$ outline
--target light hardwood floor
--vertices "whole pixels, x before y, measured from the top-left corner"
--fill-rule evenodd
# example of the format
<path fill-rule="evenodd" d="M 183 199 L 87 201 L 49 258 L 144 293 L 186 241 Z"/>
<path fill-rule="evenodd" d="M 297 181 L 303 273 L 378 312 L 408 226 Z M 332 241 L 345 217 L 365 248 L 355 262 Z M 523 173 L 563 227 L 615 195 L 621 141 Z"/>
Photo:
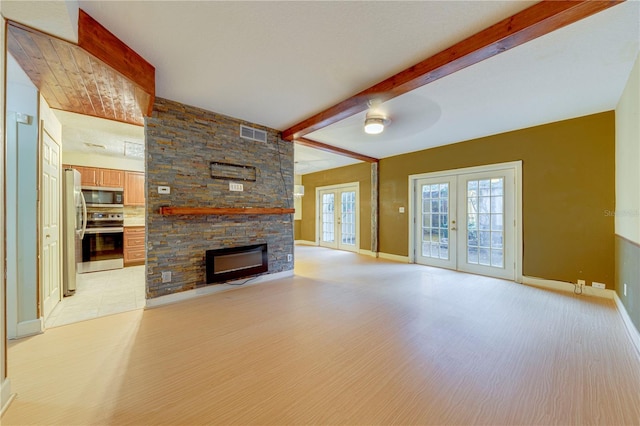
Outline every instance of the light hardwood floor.
<path fill-rule="evenodd" d="M 611 300 L 548 291 L 504 281 L 420 266 L 395 263 L 349 253 L 310 247 L 296 247 L 296 277 L 241 288 L 151 310 L 129 312 L 51 329 L 44 334 L 9 344 L 9 372 L 17 397 L 2 420 L 2 424 L 103 424 L 132 425 L 165 424 L 557 424 L 640 425 L 640 361 Z"/>

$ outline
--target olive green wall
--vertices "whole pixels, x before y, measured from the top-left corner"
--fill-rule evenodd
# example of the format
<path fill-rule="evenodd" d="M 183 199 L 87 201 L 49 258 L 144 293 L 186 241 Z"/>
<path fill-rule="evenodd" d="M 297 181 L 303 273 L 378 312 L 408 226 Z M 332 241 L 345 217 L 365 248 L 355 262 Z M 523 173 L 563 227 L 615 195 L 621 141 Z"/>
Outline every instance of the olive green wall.
<path fill-rule="evenodd" d="M 301 226 L 301 220 L 294 220 L 294 240 L 298 240 L 302 239 Z"/>
<path fill-rule="evenodd" d="M 359 204 L 360 214 L 359 218 L 360 242 L 360 250 L 371 250 L 371 167 L 369 163 L 361 163 L 353 165 L 305 175 L 301 178 L 305 189 L 305 194 L 302 198 L 302 216 L 299 239 L 309 241 L 315 241 L 316 235 L 316 188 L 326 186 L 354 182 L 359 182 Z"/>
<path fill-rule="evenodd" d="M 575 282 L 578 278 L 606 283 L 610 289 L 614 282 L 614 219 L 605 212 L 614 210 L 615 144 L 615 130 L 614 111 L 602 113 L 487 137 L 398 156 L 382 159 L 379 166 L 380 190 L 379 252 L 403 256 L 408 256 L 408 213 L 400 214 L 397 207 L 408 207 L 408 175 L 521 160 L 523 165 L 523 240 L 524 248 L 523 275 L 560 281 Z"/>

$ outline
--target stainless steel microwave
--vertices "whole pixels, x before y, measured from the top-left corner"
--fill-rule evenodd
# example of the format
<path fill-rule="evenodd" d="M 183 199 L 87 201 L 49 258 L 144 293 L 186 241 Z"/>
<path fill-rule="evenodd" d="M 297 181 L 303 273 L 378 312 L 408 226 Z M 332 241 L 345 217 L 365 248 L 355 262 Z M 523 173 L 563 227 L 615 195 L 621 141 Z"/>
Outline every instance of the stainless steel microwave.
<path fill-rule="evenodd" d="M 84 199 L 87 206 L 102 207 L 123 207 L 123 188 L 90 187 L 83 187 L 81 188 Z"/>

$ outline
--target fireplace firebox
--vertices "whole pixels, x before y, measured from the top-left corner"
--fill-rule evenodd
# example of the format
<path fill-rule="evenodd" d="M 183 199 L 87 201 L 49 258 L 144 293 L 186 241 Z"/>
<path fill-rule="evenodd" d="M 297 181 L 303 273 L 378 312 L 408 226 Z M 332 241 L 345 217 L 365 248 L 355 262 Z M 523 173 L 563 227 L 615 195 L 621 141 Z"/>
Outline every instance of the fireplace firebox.
<path fill-rule="evenodd" d="M 205 259 L 206 263 L 206 284 L 223 282 L 259 274 L 268 271 L 268 260 L 267 243 L 247 246 L 226 248 L 211 250 L 207 250 Z"/>

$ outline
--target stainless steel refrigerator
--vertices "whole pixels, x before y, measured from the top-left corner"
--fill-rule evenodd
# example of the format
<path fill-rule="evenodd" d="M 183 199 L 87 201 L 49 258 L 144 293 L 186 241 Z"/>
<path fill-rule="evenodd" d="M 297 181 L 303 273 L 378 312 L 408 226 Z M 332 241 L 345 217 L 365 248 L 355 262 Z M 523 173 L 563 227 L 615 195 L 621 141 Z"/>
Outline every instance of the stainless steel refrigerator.
<path fill-rule="evenodd" d="M 73 295 L 76 289 L 76 276 L 78 268 L 78 263 L 82 263 L 82 240 L 86 231 L 87 215 L 86 204 L 83 197 L 81 189 L 81 175 L 76 169 L 65 169 L 63 183 L 63 248 L 64 252 L 63 273 L 63 291 L 65 296 L 69 296 Z"/>

